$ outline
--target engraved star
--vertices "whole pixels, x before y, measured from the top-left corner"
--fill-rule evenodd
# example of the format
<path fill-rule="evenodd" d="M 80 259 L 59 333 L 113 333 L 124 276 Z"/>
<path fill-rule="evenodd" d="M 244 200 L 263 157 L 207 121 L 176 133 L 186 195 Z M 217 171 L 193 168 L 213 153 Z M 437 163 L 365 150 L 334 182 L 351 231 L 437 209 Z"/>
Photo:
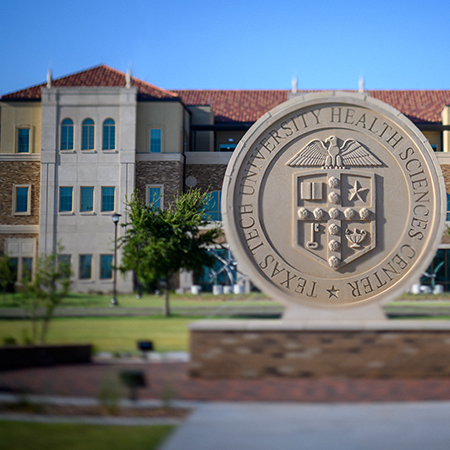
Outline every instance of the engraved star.
<path fill-rule="evenodd" d="M 332 289 L 327 289 L 327 291 L 329 294 L 329 298 L 334 297 L 338 298 L 338 293 L 340 290 L 335 288 L 334 283 L 331 288 Z"/>
<path fill-rule="evenodd" d="M 369 190 L 369 188 L 363 188 L 358 181 L 355 181 L 353 188 L 349 190 L 349 200 L 352 201 L 355 197 L 360 200 L 363 201 L 365 200 L 361 197 L 361 193 L 362 193 Z"/>

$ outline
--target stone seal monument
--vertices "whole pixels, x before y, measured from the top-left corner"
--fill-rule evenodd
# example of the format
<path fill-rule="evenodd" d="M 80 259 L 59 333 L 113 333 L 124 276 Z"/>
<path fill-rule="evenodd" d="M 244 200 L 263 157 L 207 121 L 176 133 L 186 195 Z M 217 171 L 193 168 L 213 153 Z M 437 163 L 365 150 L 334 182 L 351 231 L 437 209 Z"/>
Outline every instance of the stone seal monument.
<path fill-rule="evenodd" d="M 240 142 L 229 164 L 223 187 L 223 213 L 226 235 L 235 256 L 244 266 L 253 281 L 264 291 L 290 305 L 301 305 L 331 309 L 333 317 L 348 317 L 355 313 L 347 308 L 365 306 L 380 300 L 393 299 L 419 278 L 433 257 L 441 238 L 445 211 L 442 173 L 428 141 L 411 122 L 391 107 L 366 95 L 322 93 L 302 96 L 279 106 L 262 117 Z M 305 317 L 306 309 L 299 312 L 299 317 Z M 348 309 L 342 315 L 336 312 L 343 308 Z M 314 318 L 321 314 L 316 311 L 311 313 Z"/>
<path fill-rule="evenodd" d="M 365 94 L 323 92 L 298 96 L 268 112 L 256 122 L 239 143 L 228 166 L 224 181 L 222 212 L 227 239 L 238 262 L 261 290 L 284 303 L 286 310 L 282 321 L 232 321 L 218 325 L 199 324 L 191 326 L 193 347 L 192 374 L 208 376 L 261 376 L 268 373 L 286 376 L 333 374 L 364 374 L 389 376 L 406 372 L 419 363 L 413 358 L 400 369 L 386 363 L 404 351 L 403 342 L 418 325 L 422 336 L 426 328 L 442 337 L 442 326 L 417 324 L 386 321 L 381 308 L 383 302 L 394 299 L 420 278 L 434 256 L 442 235 L 446 214 L 444 182 L 440 167 L 426 138 L 408 119 L 395 109 Z M 213 334 L 208 337 L 210 347 L 216 342 L 214 350 L 204 348 L 203 352 L 215 354 L 216 369 L 195 357 L 197 341 L 194 334 L 208 331 Z M 361 361 L 364 368 L 349 365 L 348 346 L 361 353 L 364 339 L 374 343 L 370 352 L 377 350 L 375 360 Z M 395 337 L 389 344 L 393 354 L 386 351 L 386 332 Z M 324 342 L 332 343 L 333 355 L 328 354 Z M 442 349 L 441 342 L 436 336 L 436 348 Z M 338 361 L 347 364 L 345 371 Z M 411 355 L 421 351 L 409 349 Z M 450 374 L 450 367 L 441 370 Z M 427 352 L 431 341 L 428 334 Z"/>

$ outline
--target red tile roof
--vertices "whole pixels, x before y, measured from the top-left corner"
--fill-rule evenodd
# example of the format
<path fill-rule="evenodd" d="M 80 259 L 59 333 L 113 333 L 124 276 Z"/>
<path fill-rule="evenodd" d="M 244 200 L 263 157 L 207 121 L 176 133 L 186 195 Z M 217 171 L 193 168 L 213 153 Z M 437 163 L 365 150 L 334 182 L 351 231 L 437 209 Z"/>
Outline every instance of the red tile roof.
<path fill-rule="evenodd" d="M 414 122 L 441 122 L 441 113 L 445 105 L 450 105 L 450 90 L 371 90 L 367 92 L 373 97 L 389 104 L 401 112 Z"/>
<path fill-rule="evenodd" d="M 96 67 L 64 77 L 56 79 L 52 81 L 52 87 L 125 87 L 125 73 L 124 73 L 105 65 L 101 65 Z M 136 78 L 132 77 L 131 85 L 139 88 L 139 97 L 145 99 L 178 99 L 177 95 L 169 91 L 160 88 Z M 41 88 L 47 84 L 43 83 L 29 88 L 1 96 L 2 101 L 13 100 L 41 100 Z"/>
<path fill-rule="evenodd" d="M 244 91 L 216 90 L 175 90 L 186 105 L 210 105 L 215 114 L 216 122 L 227 122 L 231 121 L 246 122 L 254 122 L 270 109 L 287 100 L 289 91 L 276 90 Z M 414 122 L 441 122 L 441 112 L 444 106 L 450 104 L 450 90 L 388 90 L 371 90 L 366 92 L 373 97 L 389 104 L 400 111 Z M 316 92 L 318 91 L 301 91 L 303 93 Z"/>
<path fill-rule="evenodd" d="M 214 113 L 216 122 L 254 122 L 265 113 L 274 107 L 288 99 L 289 90 L 179 90 L 169 91 L 132 77 L 132 85 L 138 87 L 140 100 L 150 100 L 154 99 L 173 100 L 181 99 L 186 105 L 210 105 Z M 450 104 L 450 90 L 372 90 L 367 91 L 371 96 L 387 103 L 399 110 L 414 122 L 427 122 L 436 123 L 441 122 L 440 114 L 444 106 Z M 96 67 L 54 80 L 51 84 L 56 87 L 94 87 L 98 86 L 117 87 L 125 87 L 125 74 L 105 65 L 101 65 Z M 2 96 L 0 100 L 41 100 L 41 88 L 46 84 L 42 84 Z"/>
<path fill-rule="evenodd" d="M 260 118 L 264 113 L 288 99 L 288 91 L 282 90 L 175 90 L 185 104 L 190 106 L 199 105 L 210 105 L 214 113 L 216 122 L 254 122 Z"/>

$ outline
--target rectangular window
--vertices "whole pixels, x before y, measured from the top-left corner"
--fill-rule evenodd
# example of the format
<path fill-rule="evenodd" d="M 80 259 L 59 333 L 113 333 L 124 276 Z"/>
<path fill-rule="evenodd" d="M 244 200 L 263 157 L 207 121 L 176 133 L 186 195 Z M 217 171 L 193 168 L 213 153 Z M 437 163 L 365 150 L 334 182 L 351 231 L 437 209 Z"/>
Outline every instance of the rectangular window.
<path fill-rule="evenodd" d="M 73 187 L 60 187 L 60 204 L 59 211 L 62 212 L 72 212 L 73 210 Z"/>
<path fill-rule="evenodd" d="M 447 203 L 447 209 L 446 220 L 447 222 L 450 221 L 450 194 L 447 193 L 446 195 Z"/>
<path fill-rule="evenodd" d="M 14 186 L 14 214 L 30 214 L 30 186 Z"/>
<path fill-rule="evenodd" d="M 103 279 L 112 279 L 112 272 L 113 266 L 112 268 L 113 260 L 113 255 L 101 255 L 100 258 L 100 278 Z"/>
<path fill-rule="evenodd" d="M 110 212 L 114 211 L 115 199 L 115 187 L 102 187 L 102 195 L 101 208 L 102 212 Z"/>
<path fill-rule="evenodd" d="M 80 190 L 80 211 L 83 212 L 92 212 L 94 208 L 94 187 L 81 187 Z"/>
<path fill-rule="evenodd" d="M 210 194 L 205 213 L 206 216 L 209 221 L 222 221 L 221 208 L 221 191 L 214 191 L 210 193 Z"/>
<path fill-rule="evenodd" d="M 82 279 L 91 279 L 92 277 L 92 255 L 80 255 L 79 264 L 79 278 Z"/>
<path fill-rule="evenodd" d="M 161 186 L 155 186 L 149 185 L 151 186 L 147 186 L 147 205 L 159 209 L 163 209 L 163 187 Z"/>
<path fill-rule="evenodd" d="M 150 152 L 153 153 L 160 153 L 161 151 L 161 129 L 151 129 L 150 132 Z"/>
<path fill-rule="evenodd" d="M 18 279 L 18 259 L 17 257 L 13 257 L 9 259 L 11 267 L 13 273 L 13 277 L 14 281 L 17 281 Z"/>
<path fill-rule="evenodd" d="M 236 149 L 237 145 L 235 144 L 220 144 L 220 151 L 234 151 Z"/>
<path fill-rule="evenodd" d="M 65 278 L 70 278 L 71 270 L 71 255 L 65 254 L 62 254 L 58 255 L 58 263 L 59 267 L 64 274 Z"/>
<path fill-rule="evenodd" d="M 18 150 L 17 148 L 18 153 L 29 153 L 30 149 L 30 129 L 28 128 L 19 128 L 18 131 Z"/>
<path fill-rule="evenodd" d="M 26 257 L 22 258 L 22 276 L 23 280 L 28 281 L 32 280 L 31 279 L 32 271 L 32 266 L 33 258 L 29 257 Z"/>

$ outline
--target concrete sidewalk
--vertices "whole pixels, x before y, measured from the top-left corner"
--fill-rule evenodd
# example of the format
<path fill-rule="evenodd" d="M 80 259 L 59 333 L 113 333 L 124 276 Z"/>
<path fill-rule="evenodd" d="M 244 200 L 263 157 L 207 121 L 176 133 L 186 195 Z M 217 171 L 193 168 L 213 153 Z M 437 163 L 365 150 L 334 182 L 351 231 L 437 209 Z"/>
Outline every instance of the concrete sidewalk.
<path fill-rule="evenodd" d="M 450 446 L 450 402 L 424 402 L 418 403 L 331 404 L 246 403 L 209 403 L 199 406 L 192 415 L 162 446 L 160 450 L 337 450 L 448 450 Z"/>

